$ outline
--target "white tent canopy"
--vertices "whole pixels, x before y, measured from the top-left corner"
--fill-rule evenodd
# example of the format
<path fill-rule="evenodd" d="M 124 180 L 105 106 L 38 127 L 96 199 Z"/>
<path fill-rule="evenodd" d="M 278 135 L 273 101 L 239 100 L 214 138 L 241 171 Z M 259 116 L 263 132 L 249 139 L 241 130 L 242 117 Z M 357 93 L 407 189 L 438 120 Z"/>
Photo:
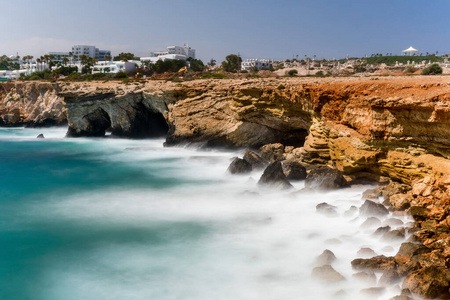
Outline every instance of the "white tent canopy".
<path fill-rule="evenodd" d="M 418 52 L 420 51 L 416 49 L 411 46 L 412 47 L 410 47 L 407 49 L 402 51 L 402 52 L 407 53 Z"/>

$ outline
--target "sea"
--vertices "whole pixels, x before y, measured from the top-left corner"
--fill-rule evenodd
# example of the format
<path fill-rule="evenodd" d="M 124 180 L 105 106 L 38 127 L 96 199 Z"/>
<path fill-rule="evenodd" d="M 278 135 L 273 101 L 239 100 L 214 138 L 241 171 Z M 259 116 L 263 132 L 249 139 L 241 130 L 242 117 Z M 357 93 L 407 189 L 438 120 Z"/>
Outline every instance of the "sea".
<path fill-rule="evenodd" d="M 412 221 L 411 217 L 391 213 L 372 225 L 364 223 L 368 218 L 359 215 L 358 208 L 363 204 L 362 193 L 375 185 L 358 185 L 329 192 L 302 193 L 303 181 L 293 182 L 294 189 L 283 191 L 257 186 L 262 170 L 243 175 L 231 175 L 226 171 L 233 157 L 242 157 L 244 150 L 205 150 L 187 147 L 163 147 L 164 139 L 77 138 L 65 138 L 66 128 L 0 128 L 0 299 L 72 300 L 145 299 L 168 300 L 262 300 L 319 299 L 374 299 L 372 287 L 380 287 L 378 273 L 370 280 L 361 280 L 351 266 L 351 260 L 362 256 L 361 248 L 369 248 L 378 255 L 394 256 L 405 239 L 385 241 L 373 232 L 379 227 L 390 224 L 393 229 L 405 226 Z M 337 257 L 331 266 L 346 279 L 335 283 L 324 283 L 311 275 L 323 250 L 331 250 Z M 388 299 L 401 293 L 401 282 L 376 290 L 375 299 Z M 315 207 L 321 203 L 332 204 L 334 213 L 323 214 Z M 45 139 L 35 138 L 42 133 Z"/>

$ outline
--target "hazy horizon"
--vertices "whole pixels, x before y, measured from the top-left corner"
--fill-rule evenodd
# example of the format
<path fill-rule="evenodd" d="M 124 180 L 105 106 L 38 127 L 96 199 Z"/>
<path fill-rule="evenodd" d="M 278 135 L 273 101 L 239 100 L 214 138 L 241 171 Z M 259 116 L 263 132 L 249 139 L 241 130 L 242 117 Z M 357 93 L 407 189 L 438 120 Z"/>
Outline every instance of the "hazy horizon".
<path fill-rule="evenodd" d="M 220 62 L 230 53 L 239 53 L 244 58 L 263 58 L 280 60 L 315 55 L 319 58 L 341 58 L 347 56 L 363 57 L 376 53 L 400 55 L 402 50 L 412 46 L 422 53 L 450 53 L 450 42 L 447 37 L 449 26 L 446 15 L 450 8 L 450 2 L 443 0 L 433 1 L 433 6 L 417 0 L 379 1 L 375 2 L 346 0 L 341 1 L 318 0 L 313 2 L 280 0 L 276 2 L 246 1 L 214 1 L 195 0 L 189 1 L 175 0 L 162 2 L 139 0 L 128 1 L 126 6 L 119 0 L 99 0 L 95 1 L 79 0 L 58 1 L 52 0 L 33 1 L 29 0 L 16 0 L 2 3 L 2 9 L 6 12 L 3 23 L 7 25 L 0 47 L 0 55 L 27 55 L 40 56 L 49 52 L 70 51 L 72 46 L 77 44 L 94 45 L 101 49 L 111 50 L 114 56 L 121 52 L 131 52 L 139 56 L 148 56 L 151 51 L 165 50 L 167 46 L 188 44 L 195 49 L 197 57 L 206 62 L 213 58 Z"/>

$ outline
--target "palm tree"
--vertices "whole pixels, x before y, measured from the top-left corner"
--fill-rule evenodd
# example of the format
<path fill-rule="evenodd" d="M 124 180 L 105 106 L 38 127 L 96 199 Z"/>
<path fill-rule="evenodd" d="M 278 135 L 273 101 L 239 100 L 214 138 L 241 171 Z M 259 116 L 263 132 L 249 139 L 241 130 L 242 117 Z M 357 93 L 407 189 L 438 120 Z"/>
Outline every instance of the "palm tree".
<path fill-rule="evenodd" d="M 69 62 L 69 59 L 66 57 L 65 56 L 62 60 L 65 66 L 66 65 L 67 67 L 67 63 Z"/>

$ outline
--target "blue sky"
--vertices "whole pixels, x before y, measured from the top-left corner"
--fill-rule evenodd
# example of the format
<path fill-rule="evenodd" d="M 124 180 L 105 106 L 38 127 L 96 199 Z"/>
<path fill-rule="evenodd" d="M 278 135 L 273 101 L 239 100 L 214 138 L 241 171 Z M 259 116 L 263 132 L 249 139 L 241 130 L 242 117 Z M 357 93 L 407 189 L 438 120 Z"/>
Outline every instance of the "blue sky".
<path fill-rule="evenodd" d="M 243 58 L 287 59 L 296 55 L 300 57 L 316 55 L 320 58 L 341 58 L 347 55 L 360 57 L 374 53 L 385 53 L 401 54 L 401 50 L 412 46 L 424 53 L 450 53 L 450 0 L 421 1 L 415 0 L 308 0 L 279 0 L 275 1 L 255 0 L 158 0 L 0 0 L 1 22 L 3 28 L 0 32 L 0 54 L 42 55 L 50 51 L 69 51 L 73 44 L 95 45 L 102 49 L 111 49 L 115 55 L 121 52 L 132 52 L 139 56 L 147 56 L 150 51 L 164 50 L 166 46 L 187 43 L 197 51 L 197 57 L 205 61 L 213 58 L 220 62 L 227 54 L 239 52 Z"/>

